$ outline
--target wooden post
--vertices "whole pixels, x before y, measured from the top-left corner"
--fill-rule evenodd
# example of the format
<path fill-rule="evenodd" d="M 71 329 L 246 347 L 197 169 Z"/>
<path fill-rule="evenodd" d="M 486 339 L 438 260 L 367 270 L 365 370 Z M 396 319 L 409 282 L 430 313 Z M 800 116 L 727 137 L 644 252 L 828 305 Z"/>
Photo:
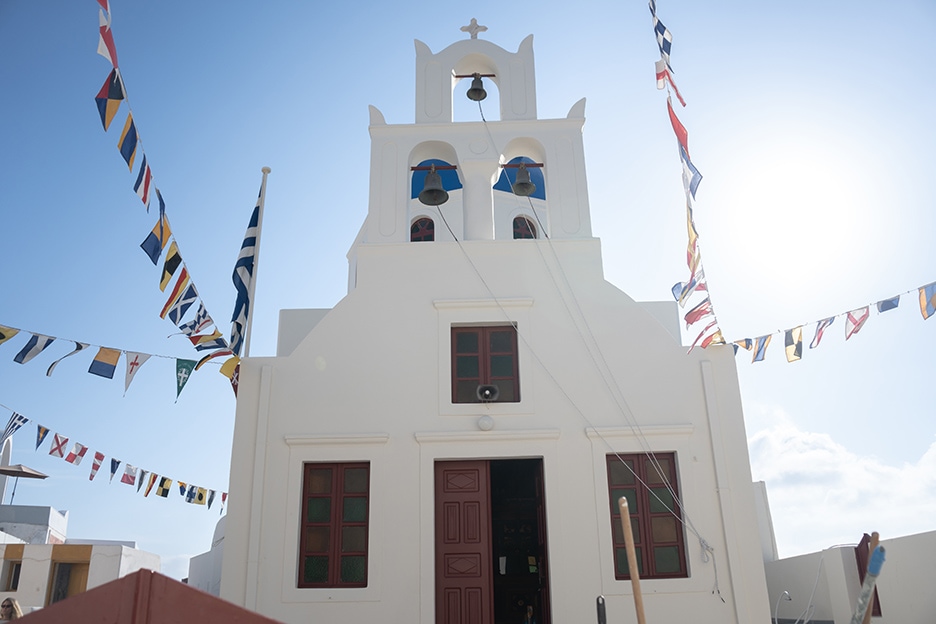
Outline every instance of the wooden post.
<path fill-rule="evenodd" d="M 645 624 L 644 610 L 640 585 L 639 575 L 633 535 L 630 519 L 629 508 L 626 497 L 619 498 L 619 506 L 622 525 L 625 541 L 628 566 L 634 597 L 634 601 L 638 624 Z"/>
<path fill-rule="evenodd" d="M 870 553 L 873 553 L 875 549 L 879 544 L 879 533 L 875 531 L 871 533 L 871 538 L 869 546 L 869 561 L 870 559 Z M 871 620 L 874 603 L 874 595 L 872 594 L 871 600 L 865 613 L 863 624 L 870 624 Z M 864 571 L 867 575 L 867 570 Z"/>

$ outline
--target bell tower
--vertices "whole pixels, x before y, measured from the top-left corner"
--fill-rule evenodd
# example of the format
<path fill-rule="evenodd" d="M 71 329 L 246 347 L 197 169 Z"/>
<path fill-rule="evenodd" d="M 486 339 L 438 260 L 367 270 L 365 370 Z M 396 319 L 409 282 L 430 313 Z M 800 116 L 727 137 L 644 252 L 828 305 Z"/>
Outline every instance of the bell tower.
<path fill-rule="evenodd" d="M 565 119 L 537 119 L 533 35 L 527 36 L 513 53 L 477 36 L 487 29 L 474 21 L 462 29 L 469 36 L 434 54 L 425 43 L 415 40 L 416 62 L 415 124 L 388 124 L 377 107 L 370 106 L 371 163 L 368 217 L 348 256 L 351 263 L 350 288 L 354 287 L 358 245 L 385 243 L 439 244 L 449 242 L 496 241 L 511 245 L 524 238 L 592 239 L 582 135 L 585 104 L 584 98 L 573 104 Z M 485 87 L 497 86 L 500 110 L 485 112 L 483 99 L 479 102 L 485 114 L 477 121 L 453 122 L 453 95 L 460 80 L 472 80 L 469 98 L 482 99 Z"/>

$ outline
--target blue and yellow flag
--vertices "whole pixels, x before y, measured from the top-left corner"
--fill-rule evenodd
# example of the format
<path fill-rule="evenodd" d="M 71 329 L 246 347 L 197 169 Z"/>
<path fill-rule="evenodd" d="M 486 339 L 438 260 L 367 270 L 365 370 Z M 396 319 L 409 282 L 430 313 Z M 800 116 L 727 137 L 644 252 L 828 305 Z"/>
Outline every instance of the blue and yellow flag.
<path fill-rule="evenodd" d="M 107 131 L 109 126 L 117 112 L 121 103 L 125 97 L 122 83 L 116 68 L 111 72 L 95 99 L 101 118 L 104 129 Z"/>
<path fill-rule="evenodd" d="M 117 364 L 121 354 L 120 350 L 103 347 L 100 347 L 87 372 L 110 379 L 114 377 Z"/>
<path fill-rule="evenodd" d="M 132 172 L 138 140 L 137 131 L 131 114 L 128 114 L 126 122 L 118 142 L 119 150 L 122 156 L 127 163 Z"/>
<path fill-rule="evenodd" d="M 936 282 L 935 282 L 919 288 L 920 307 L 924 320 L 936 314 Z"/>

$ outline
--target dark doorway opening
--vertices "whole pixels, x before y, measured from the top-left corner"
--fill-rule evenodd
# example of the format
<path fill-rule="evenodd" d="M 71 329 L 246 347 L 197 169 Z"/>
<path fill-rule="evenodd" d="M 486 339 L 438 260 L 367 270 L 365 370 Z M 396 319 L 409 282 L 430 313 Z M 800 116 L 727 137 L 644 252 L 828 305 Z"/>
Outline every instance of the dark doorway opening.
<path fill-rule="evenodd" d="M 490 460 L 490 499 L 494 624 L 524 624 L 529 609 L 536 624 L 549 624 L 549 594 L 547 570 L 545 516 L 543 489 L 543 471 L 541 459 Z"/>

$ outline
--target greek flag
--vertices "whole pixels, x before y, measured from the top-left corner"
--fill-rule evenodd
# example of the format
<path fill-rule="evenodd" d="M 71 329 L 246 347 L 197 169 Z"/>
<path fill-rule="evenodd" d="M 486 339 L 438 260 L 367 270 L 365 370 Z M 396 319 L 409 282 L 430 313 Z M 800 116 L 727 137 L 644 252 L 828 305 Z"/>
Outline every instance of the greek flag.
<path fill-rule="evenodd" d="M 21 427 L 28 422 L 28 419 L 20 414 L 13 412 L 9 421 L 0 439 L 0 447 L 1 449 L 6 440 L 14 434 Z"/>
<path fill-rule="evenodd" d="M 258 223 L 261 203 L 258 197 L 258 202 L 251 216 L 250 220 L 235 267 L 232 277 L 237 293 L 237 297 L 232 318 L 232 328 L 230 341 L 231 349 L 236 356 L 240 354 L 244 339 L 246 326 L 248 321 L 250 301 L 250 288 L 253 278 L 257 248 Z"/>

